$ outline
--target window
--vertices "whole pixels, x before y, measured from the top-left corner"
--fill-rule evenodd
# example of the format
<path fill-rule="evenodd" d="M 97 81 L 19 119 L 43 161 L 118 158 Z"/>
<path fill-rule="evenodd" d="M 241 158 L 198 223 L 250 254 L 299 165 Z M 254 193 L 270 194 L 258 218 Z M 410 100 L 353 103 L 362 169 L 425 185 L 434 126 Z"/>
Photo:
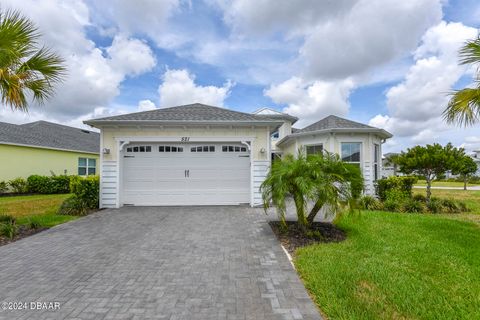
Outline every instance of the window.
<path fill-rule="evenodd" d="M 159 146 L 159 152 L 171 152 L 176 153 L 183 152 L 183 147 L 173 146 Z"/>
<path fill-rule="evenodd" d="M 374 165 L 374 180 L 378 180 L 379 178 L 379 171 L 380 153 L 380 147 L 378 144 L 374 144 L 374 157 L 373 161 Z"/>
<path fill-rule="evenodd" d="M 318 154 L 323 152 L 323 145 L 321 144 L 317 144 L 319 145 L 310 145 L 306 146 L 306 153 L 307 155 Z"/>
<path fill-rule="evenodd" d="M 191 147 L 191 152 L 215 152 L 215 146 L 194 146 L 196 147 Z"/>
<path fill-rule="evenodd" d="M 247 152 L 247 147 L 241 146 L 224 145 L 223 147 L 222 145 L 222 152 Z"/>
<path fill-rule="evenodd" d="M 275 140 L 279 138 L 279 132 L 277 131 L 273 133 L 272 132 L 271 138 Z"/>
<path fill-rule="evenodd" d="M 126 150 L 128 152 L 151 152 L 151 146 L 136 146 L 132 147 L 127 147 Z"/>
<path fill-rule="evenodd" d="M 78 161 L 78 175 L 84 176 L 87 175 L 95 175 L 96 173 L 96 159 L 92 158 L 79 158 Z"/>
<path fill-rule="evenodd" d="M 341 155 L 342 161 L 350 163 L 352 163 L 360 165 L 361 157 L 361 143 L 357 142 L 350 142 L 348 143 L 342 143 L 341 146 Z"/>

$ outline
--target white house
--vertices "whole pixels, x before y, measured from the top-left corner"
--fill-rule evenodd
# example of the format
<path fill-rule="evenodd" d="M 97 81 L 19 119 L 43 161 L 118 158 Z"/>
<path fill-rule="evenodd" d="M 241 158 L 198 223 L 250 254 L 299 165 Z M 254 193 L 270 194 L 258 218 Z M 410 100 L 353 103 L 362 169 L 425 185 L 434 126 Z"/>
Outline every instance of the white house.
<path fill-rule="evenodd" d="M 200 104 L 193 104 L 90 120 L 84 122 L 101 130 L 100 145 L 101 150 L 100 165 L 100 204 L 102 208 L 129 205 L 230 205 L 242 204 L 260 205 L 262 201 L 259 188 L 270 168 L 272 155 L 295 154 L 302 149 L 309 153 L 326 150 L 340 154 L 343 160 L 360 165 L 366 181 L 365 192 L 369 194 L 373 193 L 373 181 L 378 178 L 381 168 L 381 144 L 392 135 L 383 130 L 334 116 L 330 116 L 300 130 L 291 128 L 298 118 L 265 108 L 251 114 Z"/>

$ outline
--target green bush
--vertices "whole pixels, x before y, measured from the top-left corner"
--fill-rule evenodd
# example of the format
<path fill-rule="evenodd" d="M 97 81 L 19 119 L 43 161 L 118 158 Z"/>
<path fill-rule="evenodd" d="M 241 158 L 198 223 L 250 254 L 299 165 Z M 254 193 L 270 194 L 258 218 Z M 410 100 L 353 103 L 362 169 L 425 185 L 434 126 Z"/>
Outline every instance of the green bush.
<path fill-rule="evenodd" d="M 70 193 L 70 184 L 71 176 L 64 175 L 54 176 L 56 175 L 50 176 L 30 175 L 27 180 L 29 192 L 33 193 L 48 194 L 55 194 Z"/>
<path fill-rule="evenodd" d="M 86 205 L 85 202 L 81 201 L 76 195 L 72 195 L 72 196 L 64 200 L 60 207 L 58 211 L 59 214 L 68 215 L 85 215 L 87 214 L 89 209 Z"/>
<path fill-rule="evenodd" d="M 401 209 L 405 212 L 414 213 L 422 213 L 426 211 L 426 208 L 424 202 L 417 200 L 416 200 L 412 198 L 407 200 L 403 203 L 403 209 Z"/>
<path fill-rule="evenodd" d="M 0 223 L 16 223 L 16 221 L 15 217 L 14 217 L 10 215 L 1 214 L 0 217 Z"/>
<path fill-rule="evenodd" d="M 402 177 L 395 176 L 391 176 L 393 177 L 383 178 L 376 181 L 375 185 L 376 193 L 381 201 L 385 201 L 387 197 L 387 191 L 394 190 L 399 191 L 405 193 L 408 197 L 412 197 L 412 191 L 413 185 L 419 180 L 415 177 L 411 176 L 400 176 Z"/>
<path fill-rule="evenodd" d="M 8 190 L 8 183 L 4 181 L 0 181 L 0 194 L 6 193 Z"/>
<path fill-rule="evenodd" d="M 9 188 L 10 187 L 14 193 L 27 193 L 28 191 L 28 185 L 26 180 L 20 177 L 15 179 L 8 181 Z"/>
<path fill-rule="evenodd" d="M 426 196 L 425 196 L 422 194 L 415 194 L 413 197 L 414 200 L 424 202 L 425 204 L 426 200 Z"/>
<path fill-rule="evenodd" d="M 384 210 L 392 212 L 401 212 L 402 208 L 402 204 L 394 200 L 390 200 L 388 199 L 383 202 L 383 206 Z"/>
<path fill-rule="evenodd" d="M 3 223 L 1 224 L 0 225 L 0 234 L 3 236 L 7 237 L 8 239 L 12 239 L 17 235 L 18 229 L 16 224 L 14 223 Z"/>
<path fill-rule="evenodd" d="M 438 198 L 434 197 L 433 196 L 430 200 L 426 205 L 428 210 L 432 213 L 442 213 L 443 209 L 443 207 L 442 200 Z"/>
<path fill-rule="evenodd" d="M 358 204 L 359 202 L 359 207 L 364 210 L 381 210 L 383 207 L 382 203 L 379 200 L 372 196 L 363 196 L 359 199 Z"/>
<path fill-rule="evenodd" d="M 99 207 L 99 176 L 89 176 L 84 178 L 82 177 L 76 176 L 71 178 L 70 185 L 70 189 L 73 194 L 83 203 L 86 208 L 90 209 L 94 209 Z"/>
<path fill-rule="evenodd" d="M 85 178 L 77 176 L 72 176 L 70 179 L 70 189 L 73 195 L 64 201 L 59 209 L 59 214 L 74 215 L 83 215 L 87 214 L 89 210 L 99 208 L 99 176 L 89 176 Z"/>

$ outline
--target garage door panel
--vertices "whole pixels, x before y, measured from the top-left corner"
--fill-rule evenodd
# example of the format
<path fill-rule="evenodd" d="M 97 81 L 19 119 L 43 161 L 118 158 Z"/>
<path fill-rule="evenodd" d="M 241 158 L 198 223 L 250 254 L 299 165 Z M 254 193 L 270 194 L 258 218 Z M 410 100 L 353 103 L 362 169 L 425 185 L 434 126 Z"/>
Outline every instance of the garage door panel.
<path fill-rule="evenodd" d="M 212 205 L 248 203 L 250 198 L 250 160 L 248 152 L 222 152 L 222 144 L 209 143 L 199 144 L 187 144 L 181 145 L 183 152 L 165 152 L 169 146 L 168 150 L 180 150 L 180 145 L 161 143 L 149 143 L 128 145 L 127 150 L 133 150 L 136 145 L 149 145 L 151 152 L 127 152 L 123 164 L 123 184 L 122 202 L 126 204 L 143 205 Z M 202 146 L 202 152 L 191 152 L 192 147 L 197 150 Z M 242 144 L 233 144 L 240 148 L 246 149 Z M 203 153 L 206 145 L 208 151 Z"/>

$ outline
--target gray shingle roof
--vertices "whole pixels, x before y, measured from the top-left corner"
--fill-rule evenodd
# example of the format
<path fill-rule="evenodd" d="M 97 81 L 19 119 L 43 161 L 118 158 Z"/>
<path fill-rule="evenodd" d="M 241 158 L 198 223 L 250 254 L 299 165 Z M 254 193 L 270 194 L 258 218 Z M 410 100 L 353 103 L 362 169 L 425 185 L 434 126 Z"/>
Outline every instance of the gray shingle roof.
<path fill-rule="evenodd" d="M 21 125 L 17 125 L 8 123 L 0 122 L 0 143 L 24 145 L 38 147 L 78 151 L 80 152 L 99 153 L 100 145 L 100 137 L 99 133 L 72 127 L 57 124 L 45 121 L 38 121 Z"/>
<path fill-rule="evenodd" d="M 148 111 L 132 113 L 121 115 L 101 118 L 84 121 L 88 124 L 99 123 L 104 123 L 120 121 L 142 121 L 187 122 L 269 122 L 280 122 L 279 120 L 263 116 L 235 111 L 224 108 L 216 107 L 198 103 L 167 108 L 161 108 Z"/>
<path fill-rule="evenodd" d="M 316 131 L 322 130 L 333 129 L 375 129 L 377 128 L 360 123 L 356 122 L 336 116 L 330 115 L 325 118 L 306 127 L 296 132 L 296 133 L 300 133 Z"/>

